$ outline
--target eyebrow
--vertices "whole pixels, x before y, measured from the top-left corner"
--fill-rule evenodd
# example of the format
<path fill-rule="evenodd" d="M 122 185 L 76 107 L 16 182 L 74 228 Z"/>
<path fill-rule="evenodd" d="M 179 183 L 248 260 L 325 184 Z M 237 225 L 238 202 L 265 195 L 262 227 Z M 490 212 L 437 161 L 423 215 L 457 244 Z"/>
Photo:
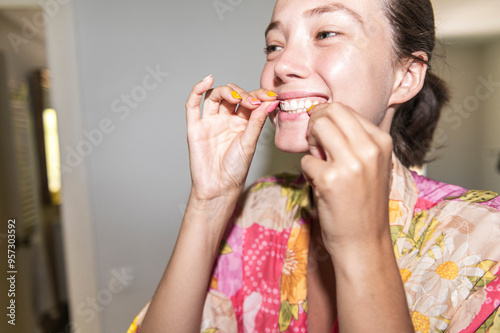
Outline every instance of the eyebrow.
<path fill-rule="evenodd" d="M 363 25 L 364 23 L 363 19 L 362 19 L 361 15 L 352 9 L 342 4 L 338 3 L 332 3 L 320 6 L 309 10 L 304 13 L 304 16 L 310 16 L 308 17 L 316 16 L 327 13 L 342 12 L 347 14 L 359 23 Z"/>
<path fill-rule="evenodd" d="M 282 25 L 281 21 L 272 21 L 268 26 L 265 31 L 265 35 L 267 38 L 268 33 L 272 30 L 274 30 L 279 29 Z"/>
<path fill-rule="evenodd" d="M 362 25 L 364 25 L 364 22 L 360 14 L 348 7 L 342 4 L 338 3 L 331 3 L 329 4 L 320 6 L 309 10 L 304 13 L 304 16 L 311 17 L 316 16 L 327 13 L 342 12 L 346 13 L 350 16 L 356 21 Z M 265 37 L 272 30 L 279 29 L 282 25 L 281 21 L 273 21 L 268 26 L 265 31 Z"/>

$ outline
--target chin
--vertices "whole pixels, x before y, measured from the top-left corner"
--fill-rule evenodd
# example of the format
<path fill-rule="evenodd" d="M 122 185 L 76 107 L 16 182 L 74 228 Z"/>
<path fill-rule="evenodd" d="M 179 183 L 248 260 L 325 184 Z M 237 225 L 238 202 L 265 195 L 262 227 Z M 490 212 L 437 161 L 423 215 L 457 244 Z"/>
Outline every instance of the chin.
<path fill-rule="evenodd" d="M 308 122 L 309 118 L 305 120 L 299 121 L 288 121 L 282 122 L 275 118 L 273 122 L 276 128 L 275 137 L 275 144 L 278 149 L 283 152 L 296 154 L 307 153 L 309 150 L 309 146 L 306 137 L 307 130 L 308 126 Z"/>
<path fill-rule="evenodd" d="M 277 148 L 281 151 L 286 153 L 299 154 L 307 153 L 309 149 L 308 143 L 305 138 L 294 138 L 290 139 L 276 134 L 275 139 L 275 144 Z"/>

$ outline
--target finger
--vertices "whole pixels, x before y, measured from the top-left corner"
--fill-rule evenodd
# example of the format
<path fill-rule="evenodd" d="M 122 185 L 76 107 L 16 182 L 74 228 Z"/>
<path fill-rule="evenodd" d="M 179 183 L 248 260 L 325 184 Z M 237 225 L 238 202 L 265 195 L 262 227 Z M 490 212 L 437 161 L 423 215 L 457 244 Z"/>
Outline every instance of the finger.
<path fill-rule="evenodd" d="M 219 113 L 223 113 L 227 114 L 236 115 L 243 119 L 248 120 L 252 111 L 254 111 L 246 108 L 244 108 L 241 104 L 239 105 L 231 104 L 230 102 L 222 100 L 220 104 Z"/>
<path fill-rule="evenodd" d="M 361 147 L 362 145 L 372 141 L 371 133 L 367 131 L 366 126 L 361 123 L 362 116 L 358 114 L 352 109 L 340 103 L 332 103 L 328 114 L 330 118 L 342 132 L 347 139 L 348 142 L 352 148 Z M 365 119 L 365 123 L 369 123 L 369 121 Z"/>
<path fill-rule="evenodd" d="M 307 134 L 307 138 L 310 152 L 319 158 L 318 153 L 314 152 L 323 150 L 327 161 L 335 161 L 339 160 L 349 162 L 347 161 L 352 161 L 353 157 L 350 144 L 342 131 L 329 117 L 327 108 L 321 108 L 323 109 L 318 109 L 309 121 Z"/>
<path fill-rule="evenodd" d="M 242 101 L 242 97 L 235 91 L 231 87 L 227 86 L 220 86 L 208 91 L 205 95 L 205 100 L 203 106 L 203 116 L 209 116 L 213 115 L 218 114 L 220 109 L 220 105 L 222 101 L 226 101 L 235 106 L 228 109 L 227 107 L 221 111 L 232 113 L 234 113 L 234 109 L 236 108 L 236 105 Z"/>
<path fill-rule="evenodd" d="M 240 105 L 239 105 L 235 112 L 235 114 L 241 118 L 248 120 L 250 118 L 251 114 L 254 110 L 249 109 L 244 107 Z"/>
<path fill-rule="evenodd" d="M 317 188 L 322 182 L 318 179 L 319 175 L 326 174 L 327 168 L 332 168 L 327 162 L 321 159 L 315 157 L 311 155 L 305 155 L 301 160 L 301 169 L 307 182 L 314 188 Z"/>
<path fill-rule="evenodd" d="M 186 109 L 186 115 L 188 124 L 196 121 L 200 119 L 200 113 L 201 115 L 200 106 L 201 102 L 203 98 L 203 94 L 207 92 L 211 87 L 214 81 L 211 74 L 204 79 L 196 84 L 193 88 L 187 100 L 185 105 Z"/>
<path fill-rule="evenodd" d="M 277 95 L 274 91 L 265 89 L 259 89 L 249 92 L 249 94 L 262 101 L 275 101 L 277 98 L 278 100 L 278 93 Z"/>
<path fill-rule="evenodd" d="M 272 102 L 265 102 L 256 109 L 252 111 L 249 117 L 247 127 L 244 132 L 242 136 L 242 144 L 247 148 L 254 149 L 257 144 L 258 138 L 267 119 L 268 113 L 268 108 L 275 106 L 279 102 L 276 101 Z"/>
<path fill-rule="evenodd" d="M 263 89 L 259 89 L 249 92 L 246 91 L 237 85 L 231 83 L 227 85 L 229 86 L 239 93 L 242 98 L 242 101 L 236 110 L 236 114 L 241 117 L 248 120 L 252 111 L 259 107 L 262 103 L 268 101 L 273 102 L 277 100 L 278 96 L 274 91 L 270 90 Z M 249 108 L 249 104 L 251 105 Z"/>
<path fill-rule="evenodd" d="M 221 100 L 223 101 L 220 101 L 219 110 L 218 109 L 219 114 L 234 114 L 238 104 L 234 104 L 234 102 L 230 102 L 225 100 Z"/>
<path fill-rule="evenodd" d="M 265 91 L 262 88 L 253 92 L 248 92 L 242 88 L 235 84 L 230 83 L 226 85 L 230 87 L 235 91 L 241 96 L 242 100 L 239 105 L 247 109 L 252 110 L 256 109 L 261 105 L 263 101 L 272 101 L 276 100 L 276 93 L 269 93 L 269 95 L 264 93 L 255 94 L 255 92 L 259 92 L 259 90 Z"/>
<path fill-rule="evenodd" d="M 345 136 L 355 155 L 363 159 L 371 159 L 380 153 L 381 148 L 392 151 L 391 141 L 389 134 L 383 131 L 370 121 L 354 110 L 340 103 L 331 106 L 336 108 L 328 113 L 332 120 L 343 133 Z"/>

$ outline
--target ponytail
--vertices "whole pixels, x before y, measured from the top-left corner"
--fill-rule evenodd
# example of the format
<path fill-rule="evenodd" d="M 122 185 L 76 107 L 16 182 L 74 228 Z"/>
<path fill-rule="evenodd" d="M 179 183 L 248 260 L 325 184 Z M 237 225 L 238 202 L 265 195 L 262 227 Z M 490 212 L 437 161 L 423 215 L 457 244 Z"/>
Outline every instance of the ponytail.
<path fill-rule="evenodd" d="M 431 147 L 433 135 L 443 107 L 449 100 L 449 94 L 446 84 L 438 77 L 431 72 L 429 67 L 422 90 L 412 99 L 401 105 L 394 116 L 390 132 L 392 137 L 395 154 L 405 166 L 421 166 L 425 161 L 425 155 Z M 434 12 L 430 0 L 384 0 L 386 15 L 392 27 L 394 48 L 397 60 L 402 61 L 409 58 L 429 64 L 431 60 L 436 41 L 435 32 Z M 428 61 L 417 58 L 412 54 L 423 51 L 427 54 Z"/>

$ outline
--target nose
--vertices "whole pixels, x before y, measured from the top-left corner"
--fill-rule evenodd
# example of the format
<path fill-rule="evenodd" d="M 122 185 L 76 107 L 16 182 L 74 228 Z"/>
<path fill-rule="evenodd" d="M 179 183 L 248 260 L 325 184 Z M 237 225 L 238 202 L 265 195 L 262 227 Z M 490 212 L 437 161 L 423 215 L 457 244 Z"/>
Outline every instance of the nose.
<path fill-rule="evenodd" d="M 275 81 L 280 82 L 286 82 L 297 79 L 303 79 L 309 77 L 311 73 L 311 70 L 309 66 L 309 62 L 307 50 L 307 46 L 303 43 L 291 42 L 285 46 L 276 62 L 274 67 Z"/>

